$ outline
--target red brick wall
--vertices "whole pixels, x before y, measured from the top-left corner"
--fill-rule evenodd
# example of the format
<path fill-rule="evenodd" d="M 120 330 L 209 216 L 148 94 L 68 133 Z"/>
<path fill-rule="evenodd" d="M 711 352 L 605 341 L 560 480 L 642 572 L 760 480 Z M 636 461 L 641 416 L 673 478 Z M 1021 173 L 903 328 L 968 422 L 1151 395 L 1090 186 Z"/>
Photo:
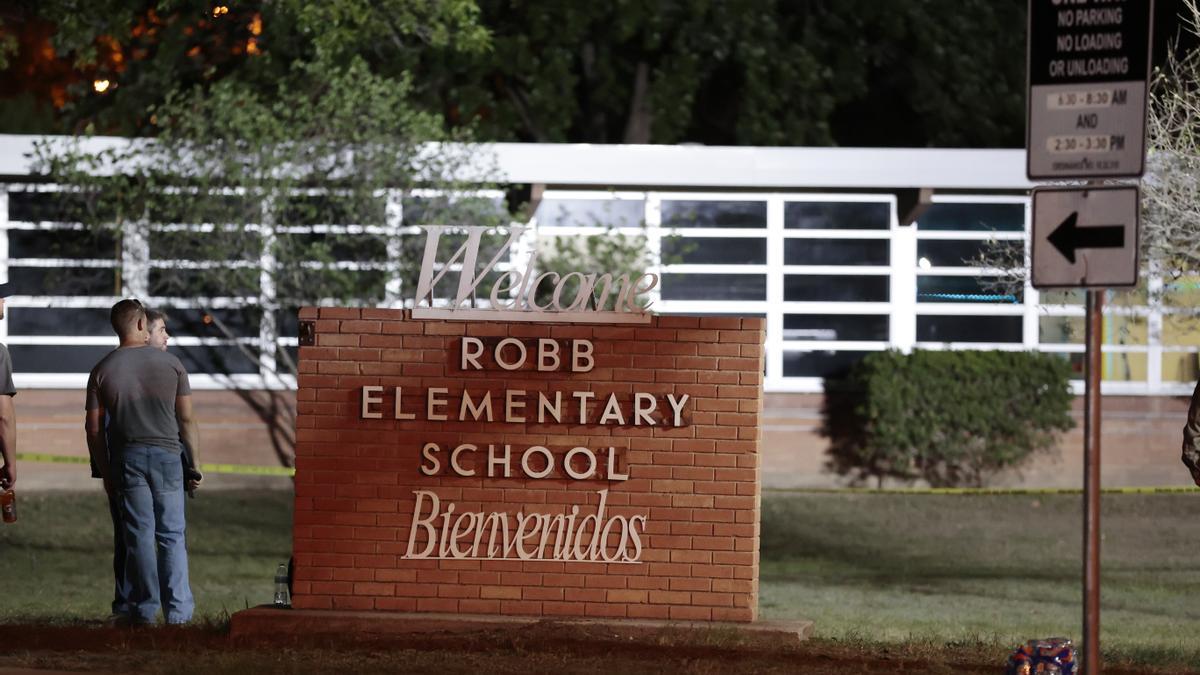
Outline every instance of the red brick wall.
<path fill-rule="evenodd" d="M 759 537 L 759 461 L 763 320 L 719 317 L 656 317 L 646 326 L 419 321 L 400 310 L 305 308 L 299 318 L 316 322 L 315 346 L 300 348 L 294 530 L 296 567 L 293 605 L 308 608 L 751 621 L 756 617 Z M 600 490 L 607 490 L 606 518 L 644 516 L 638 563 L 525 560 L 407 558 L 418 490 L 430 491 L 463 512 L 566 514 L 577 505 L 579 518 L 596 513 Z M 520 339 L 534 356 L 538 338 L 556 338 L 569 358 L 569 339 L 591 340 L 596 365 L 591 372 L 538 372 L 532 365 L 510 373 L 495 367 L 490 348 L 506 336 Z M 617 473 L 628 473 L 628 480 L 569 479 L 560 467 L 544 479 L 529 478 L 520 471 L 521 452 L 532 445 L 547 447 L 559 461 L 572 446 L 590 447 L 605 470 L 607 447 L 615 448 Z M 576 407 L 566 406 L 563 422 L 536 423 L 534 404 L 524 410 L 531 422 L 504 423 L 504 389 L 527 390 L 533 403 L 538 391 L 595 392 L 589 424 L 578 424 Z M 628 424 L 634 392 L 689 397 L 679 426 Z M 475 477 L 454 476 L 447 467 L 449 452 L 460 443 L 512 445 L 512 478 L 486 477 L 487 452 L 462 453 L 461 467 L 478 471 Z M 455 421 L 464 388 L 474 400 L 490 389 L 497 421 Z M 461 369 L 460 352 L 463 336 L 480 337 L 489 348 L 478 371 Z M 431 387 L 447 387 L 449 421 L 426 420 L 426 394 Z M 362 387 L 383 386 L 381 419 L 362 419 Z M 611 392 L 626 405 L 626 424 L 595 424 Z M 438 443 L 441 471 L 431 477 L 420 472 L 425 443 Z M 402 409 L 416 419 L 394 420 L 392 391 L 402 386 Z M 425 548 L 426 531 L 417 527 L 415 552 Z M 539 457 L 532 459 L 535 472 L 544 465 Z"/>

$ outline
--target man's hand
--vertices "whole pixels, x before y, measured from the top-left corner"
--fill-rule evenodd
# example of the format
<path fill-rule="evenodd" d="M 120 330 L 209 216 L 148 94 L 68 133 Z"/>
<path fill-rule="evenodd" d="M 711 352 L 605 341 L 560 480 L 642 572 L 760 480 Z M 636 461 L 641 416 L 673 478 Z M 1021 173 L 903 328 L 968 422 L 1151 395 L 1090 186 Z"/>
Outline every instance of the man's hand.
<path fill-rule="evenodd" d="M 198 471 L 194 469 L 189 468 L 185 470 L 185 488 L 187 492 L 192 493 L 200 486 L 204 476 Z"/>
<path fill-rule="evenodd" d="M 13 487 L 16 481 L 16 472 L 15 463 L 6 463 L 0 468 L 0 488 L 7 489 Z"/>

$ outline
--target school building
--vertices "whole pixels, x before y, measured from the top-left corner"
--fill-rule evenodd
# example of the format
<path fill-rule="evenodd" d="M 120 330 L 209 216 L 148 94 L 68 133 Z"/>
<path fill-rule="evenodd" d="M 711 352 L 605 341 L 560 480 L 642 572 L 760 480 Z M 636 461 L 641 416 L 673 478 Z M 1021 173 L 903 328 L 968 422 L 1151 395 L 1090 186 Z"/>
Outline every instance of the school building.
<path fill-rule="evenodd" d="M 993 239 L 1013 240 L 1029 248 L 1030 201 L 1024 150 L 903 149 L 499 144 L 488 147 L 501 184 L 527 186 L 536 208 L 531 223 L 540 239 L 617 232 L 644 237 L 661 281 L 652 298 L 660 314 L 738 315 L 767 319 L 763 456 L 765 487 L 825 487 L 844 483 L 823 469 L 826 441 L 819 434 L 823 378 L 875 350 L 1035 349 L 1068 358 L 1082 379 L 1084 305 L 1082 291 L 999 290 L 989 282 L 998 272 L 970 264 Z M 115 343 L 106 317 L 112 302 L 134 289 L 153 289 L 157 267 L 188 262 L 157 259 L 152 237 L 91 251 L 65 246 L 80 225 L 54 219 L 58 188 L 32 174 L 30 157 L 37 136 L 0 136 L 0 277 L 16 285 L 0 330 L 15 363 L 23 451 L 31 451 L 31 433 L 43 452 L 86 454 L 79 418 L 87 372 Z M 1191 481 L 1178 459 L 1184 413 L 1197 376 L 1200 342 L 1190 298 L 1198 297 L 1192 281 L 1147 277 L 1143 290 L 1110 292 L 1103 326 L 1104 484 L 1111 486 L 1184 485 Z M 205 435 L 227 461 L 246 464 L 286 461 L 287 442 L 262 421 L 293 405 L 293 379 L 275 376 L 278 355 L 298 348 L 297 321 L 291 312 L 268 313 L 270 288 L 199 299 L 151 295 L 141 299 L 173 316 L 173 347 L 191 371 Z M 1000 477 L 999 484 L 1070 487 L 1081 485 L 1082 413 L 1079 428 L 1063 436 L 1059 456 L 1041 459 L 1027 472 Z M 299 234 L 318 226 L 279 224 Z M 394 212 L 419 212 L 400 202 Z"/>

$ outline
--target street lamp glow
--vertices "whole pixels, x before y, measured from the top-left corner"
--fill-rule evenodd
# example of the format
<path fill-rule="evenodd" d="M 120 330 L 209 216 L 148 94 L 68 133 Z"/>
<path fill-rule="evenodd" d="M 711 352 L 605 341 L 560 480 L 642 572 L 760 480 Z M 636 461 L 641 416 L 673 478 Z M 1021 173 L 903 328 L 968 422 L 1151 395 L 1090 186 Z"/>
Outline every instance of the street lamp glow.
<path fill-rule="evenodd" d="M 110 88 L 111 84 L 110 80 L 104 79 L 98 79 L 93 82 L 93 89 L 98 93 L 104 93 Z"/>

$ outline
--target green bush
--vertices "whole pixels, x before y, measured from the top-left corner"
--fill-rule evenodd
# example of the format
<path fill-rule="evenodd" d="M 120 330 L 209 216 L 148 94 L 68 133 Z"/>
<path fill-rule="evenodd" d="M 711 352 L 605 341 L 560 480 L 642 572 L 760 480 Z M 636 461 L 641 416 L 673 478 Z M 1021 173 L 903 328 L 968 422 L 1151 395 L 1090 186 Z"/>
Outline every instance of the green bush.
<path fill-rule="evenodd" d="M 1053 449 L 1057 433 L 1072 428 L 1069 362 L 1057 356 L 1032 352 L 976 351 L 915 351 L 911 354 L 889 351 L 870 354 L 840 377 L 827 380 L 822 433 L 831 440 L 828 467 L 859 482 L 874 478 L 880 486 L 887 477 L 907 481 L 922 479 L 934 487 L 981 486 L 997 471 L 1022 467 L 1035 454 Z"/>

